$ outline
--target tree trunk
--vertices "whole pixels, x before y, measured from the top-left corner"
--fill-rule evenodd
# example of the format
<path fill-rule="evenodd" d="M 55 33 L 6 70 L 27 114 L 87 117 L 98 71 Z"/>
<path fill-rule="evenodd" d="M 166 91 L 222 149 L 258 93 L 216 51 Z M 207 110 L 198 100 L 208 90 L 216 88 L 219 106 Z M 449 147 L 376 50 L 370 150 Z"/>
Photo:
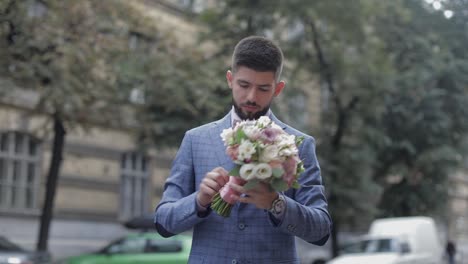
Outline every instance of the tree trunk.
<path fill-rule="evenodd" d="M 49 229 L 53 213 L 54 200 L 59 173 L 63 157 L 64 142 L 66 134 L 62 119 L 55 113 L 53 117 L 54 121 L 54 136 L 52 154 L 47 180 L 46 187 L 46 196 L 45 198 L 40 221 L 40 227 L 37 245 L 37 251 L 47 251 L 48 247 Z"/>

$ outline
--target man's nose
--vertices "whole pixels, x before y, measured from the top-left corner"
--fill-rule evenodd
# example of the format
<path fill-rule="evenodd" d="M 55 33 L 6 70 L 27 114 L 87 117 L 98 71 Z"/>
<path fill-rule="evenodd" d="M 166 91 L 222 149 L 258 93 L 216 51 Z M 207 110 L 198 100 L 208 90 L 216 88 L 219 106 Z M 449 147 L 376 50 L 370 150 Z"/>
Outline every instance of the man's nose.
<path fill-rule="evenodd" d="M 247 96 L 247 100 L 251 102 L 256 102 L 256 89 L 250 89 L 248 92 Z"/>

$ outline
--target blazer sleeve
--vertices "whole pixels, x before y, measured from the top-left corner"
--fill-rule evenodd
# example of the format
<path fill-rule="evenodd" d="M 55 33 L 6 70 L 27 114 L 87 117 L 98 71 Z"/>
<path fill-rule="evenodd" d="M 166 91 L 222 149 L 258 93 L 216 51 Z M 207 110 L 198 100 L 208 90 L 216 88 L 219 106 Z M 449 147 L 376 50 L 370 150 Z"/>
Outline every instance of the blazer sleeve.
<path fill-rule="evenodd" d="M 196 199 L 195 176 L 193 167 L 192 136 L 188 131 L 184 137 L 180 147 L 173 162 L 170 175 L 165 184 L 162 198 L 155 211 L 154 222 L 157 230 L 162 236 L 167 237 L 177 234 L 184 231 L 188 230 L 204 219 L 197 216 Z"/>
<path fill-rule="evenodd" d="M 284 217 L 280 223 L 276 224 L 272 221 L 271 224 L 278 227 L 284 232 L 297 236 L 308 242 L 318 245 L 324 245 L 328 238 L 331 230 L 332 221 L 327 209 L 327 203 L 320 173 L 320 169 L 315 152 L 315 146 L 313 137 L 306 137 L 300 149 L 300 157 L 304 164 L 305 169 L 304 173 L 300 176 L 299 181 L 301 188 L 288 190 L 285 194 L 286 198 L 287 207 Z"/>

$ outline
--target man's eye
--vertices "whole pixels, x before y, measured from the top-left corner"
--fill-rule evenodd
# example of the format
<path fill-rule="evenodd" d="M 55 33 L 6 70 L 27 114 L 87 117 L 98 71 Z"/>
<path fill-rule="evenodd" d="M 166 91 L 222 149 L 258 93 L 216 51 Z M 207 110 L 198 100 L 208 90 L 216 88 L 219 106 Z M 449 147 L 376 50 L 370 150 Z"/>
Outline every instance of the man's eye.
<path fill-rule="evenodd" d="M 248 86 L 248 84 L 240 84 L 240 87 L 245 88 L 249 87 Z"/>

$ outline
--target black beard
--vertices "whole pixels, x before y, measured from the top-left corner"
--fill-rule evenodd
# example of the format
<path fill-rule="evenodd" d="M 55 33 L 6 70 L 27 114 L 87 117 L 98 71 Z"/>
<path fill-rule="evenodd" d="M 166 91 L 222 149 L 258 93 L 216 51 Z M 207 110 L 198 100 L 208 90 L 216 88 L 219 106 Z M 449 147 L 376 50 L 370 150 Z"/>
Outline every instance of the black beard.
<path fill-rule="evenodd" d="M 247 113 L 242 112 L 242 110 L 238 104 L 232 99 L 232 103 L 234 107 L 234 110 L 241 120 L 256 120 L 265 115 L 268 111 L 271 103 L 269 104 L 264 108 L 257 112 L 253 113 Z M 256 104 L 254 103 L 248 102 L 245 104 L 255 106 Z"/>

